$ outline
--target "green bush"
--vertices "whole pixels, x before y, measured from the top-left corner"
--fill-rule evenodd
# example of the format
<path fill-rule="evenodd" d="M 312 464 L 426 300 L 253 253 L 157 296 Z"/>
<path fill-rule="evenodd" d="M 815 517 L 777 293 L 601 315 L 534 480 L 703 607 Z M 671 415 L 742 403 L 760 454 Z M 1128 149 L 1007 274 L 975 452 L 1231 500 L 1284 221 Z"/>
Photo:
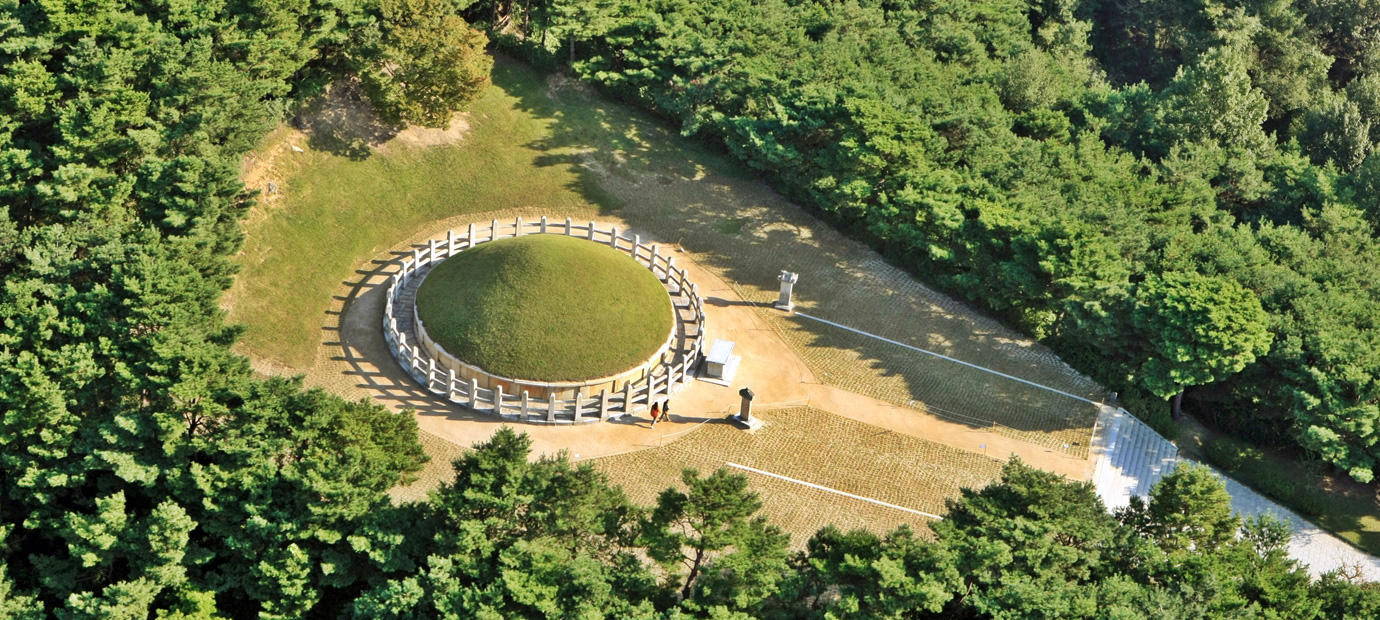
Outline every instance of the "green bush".
<path fill-rule="evenodd" d="M 1245 466 L 1259 463 L 1264 457 L 1259 449 L 1238 440 L 1227 438 L 1220 438 L 1209 441 L 1205 447 L 1206 457 L 1213 464 L 1229 472 L 1240 472 Z M 1258 477 L 1252 474 L 1252 478 Z"/>
<path fill-rule="evenodd" d="M 1172 417 L 1172 411 L 1168 402 L 1141 389 L 1132 387 L 1127 389 L 1119 398 L 1121 404 L 1123 408 L 1145 423 L 1162 436 L 1171 441 L 1176 440 L 1178 433 L 1178 427 Z"/>
<path fill-rule="evenodd" d="M 1290 504 L 1296 495 L 1296 484 L 1287 477 L 1272 470 L 1257 471 L 1250 481 L 1257 490 L 1283 503 Z"/>
<path fill-rule="evenodd" d="M 1294 496 L 1286 503 L 1304 515 L 1316 517 L 1326 513 L 1331 500 L 1328 494 L 1316 486 L 1316 481 L 1311 481 L 1314 483 L 1306 485 L 1302 484 L 1296 485 Z"/>

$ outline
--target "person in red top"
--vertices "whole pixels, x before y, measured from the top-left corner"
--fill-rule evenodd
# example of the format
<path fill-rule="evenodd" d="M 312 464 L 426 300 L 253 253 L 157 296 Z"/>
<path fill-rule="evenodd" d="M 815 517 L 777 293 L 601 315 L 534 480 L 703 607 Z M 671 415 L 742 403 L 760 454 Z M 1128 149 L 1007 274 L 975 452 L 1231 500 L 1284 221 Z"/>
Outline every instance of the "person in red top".
<path fill-rule="evenodd" d="M 651 427 L 655 428 L 654 427 L 659 419 L 660 411 L 660 403 L 654 403 L 651 408 L 650 412 L 651 418 Z"/>

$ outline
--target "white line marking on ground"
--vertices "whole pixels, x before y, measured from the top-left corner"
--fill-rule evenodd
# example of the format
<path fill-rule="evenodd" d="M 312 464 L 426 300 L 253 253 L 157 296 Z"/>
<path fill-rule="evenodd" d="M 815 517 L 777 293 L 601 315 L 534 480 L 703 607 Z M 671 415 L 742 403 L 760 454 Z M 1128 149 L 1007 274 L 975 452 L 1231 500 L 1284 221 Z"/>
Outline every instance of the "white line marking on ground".
<path fill-rule="evenodd" d="M 794 312 L 795 315 L 833 326 L 894 345 L 939 358 L 995 375 L 1098 406 L 1105 406 L 1105 404 L 1023 379 L 933 352 L 919 348 L 837 323 L 805 314 L 800 312 Z"/>
<path fill-rule="evenodd" d="M 942 520 L 941 516 L 928 513 L 849 493 L 799 480 L 737 464 L 728 462 L 728 466 L 810 487 L 816 489 L 879 505 L 923 516 L 931 519 Z"/>

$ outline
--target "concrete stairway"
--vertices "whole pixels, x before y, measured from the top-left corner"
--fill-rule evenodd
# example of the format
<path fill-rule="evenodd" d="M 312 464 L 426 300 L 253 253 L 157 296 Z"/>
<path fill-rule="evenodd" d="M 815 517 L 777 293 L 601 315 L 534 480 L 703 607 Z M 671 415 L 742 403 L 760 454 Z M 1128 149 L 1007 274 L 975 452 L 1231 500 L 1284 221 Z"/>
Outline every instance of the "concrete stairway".
<path fill-rule="evenodd" d="M 1145 496 L 1160 478 L 1173 471 L 1178 459 L 1178 448 L 1124 410 L 1104 407 L 1098 418 L 1092 441 L 1092 458 L 1094 466 L 1092 481 L 1098 494 L 1110 510 L 1126 506 L 1132 496 Z"/>
<path fill-rule="evenodd" d="M 1131 496 L 1147 496 L 1156 481 L 1173 471 L 1179 461 L 1178 448 L 1124 410 L 1102 407 L 1094 431 L 1091 448 L 1093 471 L 1091 479 L 1097 493 L 1109 510 L 1128 506 Z M 1357 568 L 1365 579 L 1380 581 L 1380 558 L 1368 555 L 1265 497 L 1211 468 L 1223 480 L 1230 495 L 1233 510 L 1243 517 L 1270 514 L 1287 522 L 1294 532 L 1289 544 L 1289 554 L 1307 566 L 1314 576 L 1343 567 Z"/>

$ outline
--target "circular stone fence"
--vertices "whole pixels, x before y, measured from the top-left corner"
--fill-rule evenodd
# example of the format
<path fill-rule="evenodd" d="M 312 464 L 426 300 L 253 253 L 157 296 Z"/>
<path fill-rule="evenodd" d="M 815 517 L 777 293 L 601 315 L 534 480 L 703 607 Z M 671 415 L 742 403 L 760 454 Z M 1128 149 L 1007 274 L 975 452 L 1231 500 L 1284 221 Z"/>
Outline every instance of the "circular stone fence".
<path fill-rule="evenodd" d="M 493 414 L 509 421 L 542 424 L 576 424 L 591 423 L 640 411 L 684 386 L 691 379 L 702 356 L 705 334 L 704 303 L 683 268 L 677 268 L 673 257 L 661 255 L 658 245 L 643 245 L 639 236 L 623 237 L 616 226 L 601 230 L 593 221 L 585 225 L 573 224 L 568 217 L 563 223 L 549 223 L 545 216 L 538 222 L 524 223 L 521 217 L 508 224 L 493 220 L 488 228 L 470 224 L 462 236 L 449 230 L 444 239 L 434 238 L 403 262 L 400 270 L 390 277 L 383 326 L 388 347 L 401 366 L 432 394 L 475 411 Z M 484 242 L 534 234 L 552 234 L 580 238 L 619 250 L 649 269 L 664 284 L 671 298 L 675 321 L 667 341 L 650 358 L 635 367 L 615 375 L 576 382 L 547 382 L 510 378 L 493 374 L 456 358 L 429 337 L 415 310 L 416 291 L 433 266 L 448 258 Z"/>

